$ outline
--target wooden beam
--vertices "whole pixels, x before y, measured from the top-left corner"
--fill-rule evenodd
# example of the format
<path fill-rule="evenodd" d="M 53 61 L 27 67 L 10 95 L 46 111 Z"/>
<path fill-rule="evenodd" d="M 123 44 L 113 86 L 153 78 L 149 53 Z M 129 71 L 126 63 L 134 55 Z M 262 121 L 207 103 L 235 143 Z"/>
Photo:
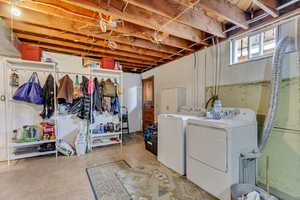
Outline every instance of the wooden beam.
<path fill-rule="evenodd" d="M 244 29 L 248 29 L 249 27 L 247 23 L 246 16 L 245 12 L 239 8 L 235 5 L 231 4 L 228 0 L 200 0 L 196 7 L 202 8 L 217 15 L 218 16 L 238 26 Z M 197 1 L 195 0 L 175 0 L 185 5 L 190 5 L 195 2 Z"/>
<path fill-rule="evenodd" d="M 71 3 L 75 5 L 83 7 L 94 11 L 103 13 L 107 15 L 110 15 L 114 17 L 122 19 L 129 22 L 150 28 L 156 30 L 160 30 L 171 35 L 198 43 L 202 42 L 203 38 L 203 33 L 199 30 L 181 23 L 176 22 L 174 21 L 170 21 L 169 18 L 157 15 L 144 9 L 138 7 L 130 4 L 127 5 L 125 12 L 122 12 L 123 2 L 118 0 L 112 0 L 110 7 L 107 7 L 105 1 L 97 1 L 98 3 L 94 1 L 88 0 L 62 0 L 62 1 Z"/>
<path fill-rule="evenodd" d="M 42 48 L 54 50 L 67 53 L 75 54 L 83 56 L 90 56 L 102 58 L 107 56 L 102 54 L 101 54 L 93 52 L 94 51 L 86 51 L 78 49 L 75 49 L 63 46 L 54 46 L 50 44 L 38 43 L 30 41 L 22 41 L 22 43 L 37 46 Z M 151 62 L 143 61 L 137 61 L 136 63 L 136 60 L 123 58 L 117 57 L 111 57 L 114 58 L 116 60 L 120 61 L 122 64 L 122 61 L 131 62 L 129 63 L 137 64 L 135 63 L 140 64 L 150 65 L 152 64 Z"/>
<path fill-rule="evenodd" d="M 141 39 L 132 37 L 112 37 L 107 34 L 96 34 L 91 32 L 85 28 L 86 23 L 75 22 L 70 20 L 64 19 L 50 15 L 48 15 L 30 10 L 31 9 L 20 8 L 22 15 L 18 17 L 14 15 L 14 20 L 16 20 L 41 26 L 61 30 L 65 32 L 70 32 L 89 36 L 97 39 L 112 40 L 116 42 L 152 50 L 172 54 L 177 53 L 180 49 L 163 45 L 158 45 L 146 40 Z M 12 17 L 10 13 L 6 3 L 0 3 L 0 15 L 7 18 Z"/>
<path fill-rule="evenodd" d="M 108 49 L 108 44 L 106 41 L 81 35 L 65 32 L 67 33 L 63 33 L 60 31 L 56 30 L 47 28 L 24 23 L 15 21 L 13 24 L 13 30 L 28 32 L 30 29 L 30 33 L 43 35 L 46 37 L 51 37 L 69 40 L 75 42 L 98 46 L 101 47 L 107 47 Z M 160 58 L 168 58 L 170 54 L 166 54 L 161 52 L 152 51 L 147 49 L 138 48 L 127 45 L 125 45 L 118 43 L 117 45 L 117 49 L 112 51 L 116 52 L 121 51 L 133 53 L 136 57 L 143 56 L 148 56 Z M 6 19 L 4 21 L 8 27 L 12 27 L 11 26 L 10 20 Z"/>
<path fill-rule="evenodd" d="M 46 14 L 52 13 L 51 15 L 78 22 L 84 22 L 91 26 L 96 27 L 94 28 L 99 28 L 98 18 L 93 17 L 89 17 L 96 13 L 92 11 L 87 13 L 87 9 L 81 13 L 77 13 L 72 11 L 68 11 L 69 9 L 60 6 L 63 2 L 48 0 L 32 0 L 30 1 L 19 1 L 16 5 L 20 7 L 29 9 Z M 108 30 L 111 30 L 131 36 L 152 41 L 153 41 L 153 37 L 156 32 L 148 28 L 143 27 L 130 23 L 126 22 L 116 27 L 112 28 L 108 26 Z M 160 43 L 162 44 L 179 48 L 185 48 L 189 49 L 191 42 L 183 39 L 171 36 L 165 40 Z M 10 3 L 10 0 L 0 0 L 1 2 Z M 203 42 L 203 46 L 208 44 Z M 79 8 L 81 7 L 76 7 Z"/>
<path fill-rule="evenodd" d="M 47 37 L 48 36 L 43 35 L 39 35 L 39 36 L 27 34 L 25 33 L 15 32 L 15 35 L 19 38 L 36 41 L 39 42 L 47 43 L 57 45 L 61 45 L 73 48 L 81 49 L 85 50 L 89 50 L 101 53 L 102 54 L 106 54 L 108 58 L 109 57 L 117 56 L 133 58 L 134 59 L 143 60 L 152 62 L 157 60 L 158 59 L 148 57 L 146 56 L 135 55 L 130 53 L 123 52 L 110 50 L 111 49 L 106 49 L 96 46 L 92 45 L 86 46 L 88 45 L 84 45 L 74 42 L 72 42 L 64 40 L 59 40 Z"/>
<path fill-rule="evenodd" d="M 270 15 L 275 18 L 279 17 L 279 13 L 276 9 L 276 0 L 271 0 L 273 1 L 267 0 L 252 0 L 252 2 L 263 10 Z"/>
<path fill-rule="evenodd" d="M 167 17 L 171 20 L 178 17 L 176 21 L 180 22 L 187 25 L 219 37 L 225 38 L 225 34 L 223 32 L 221 23 L 210 17 L 206 15 L 206 13 L 201 9 L 197 8 L 191 8 L 187 10 L 187 6 L 185 6 L 173 0 L 125 0 L 134 5 L 150 11 L 162 16 Z M 177 16 L 182 15 L 179 17 Z"/>

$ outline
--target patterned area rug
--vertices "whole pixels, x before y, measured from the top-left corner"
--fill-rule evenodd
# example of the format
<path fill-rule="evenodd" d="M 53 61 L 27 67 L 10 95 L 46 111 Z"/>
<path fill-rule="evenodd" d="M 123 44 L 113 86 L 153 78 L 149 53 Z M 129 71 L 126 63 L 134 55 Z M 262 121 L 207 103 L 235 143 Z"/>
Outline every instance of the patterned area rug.
<path fill-rule="evenodd" d="M 161 165 L 149 165 L 142 168 L 132 168 L 124 161 L 120 161 L 89 168 L 86 170 L 89 177 L 96 199 L 97 200 L 214 200 L 216 199 L 183 177 L 169 169 Z"/>
<path fill-rule="evenodd" d="M 123 161 L 119 161 L 105 164 L 96 166 L 95 167 L 87 168 L 86 171 L 90 181 L 95 197 L 96 200 L 131 200 L 131 198 L 129 194 L 126 189 L 120 181 L 116 175 L 116 172 L 120 171 L 122 169 L 126 169 L 131 167 L 126 163 L 128 162 L 121 160 Z"/>
<path fill-rule="evenodd" d="M 215 198 L 210 195 L 188 180 L 184 177 L 165 167 L 161 165 L 156 166 L 146 166 L 142 168 L 135 169 L 131 168 L 121 170 L 116 174 L 127 190 L 131 196 L 133 200 L 215 200 Z"/>

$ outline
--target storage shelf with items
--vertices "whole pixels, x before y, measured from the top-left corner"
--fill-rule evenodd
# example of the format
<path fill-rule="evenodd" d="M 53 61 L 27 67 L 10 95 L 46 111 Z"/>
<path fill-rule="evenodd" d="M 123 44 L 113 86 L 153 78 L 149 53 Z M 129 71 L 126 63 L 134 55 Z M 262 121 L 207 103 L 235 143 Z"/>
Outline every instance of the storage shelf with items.
<path fill-rule="evenodd" d="M 7 108 L 6 115 L 7 151 L 9 160 L 52 154 L 58 155 L 58 152 L 68 156 L 76 154 L 81 155 L 91 151 L 93 147 L 116 144 L 122 144 L 122 113 L 121 109 L 122 97 L 121 93 L 122 79 L 122 71 L 118 70 L 88 68 L 82 73 L 61 71 L 57 68 L 55 63 L 49 63 L 29 61 L 25 61 L 18 59 L 7 59 L 5 67 L 6 79 L 5 81 L 7 97 L 5 103 Z M 67 138 L 73 137 L 72 141 Z"/>
<path fill-rule="evenodd" d="M 9 76 L 4 80 L 6 99 L 5 103 L 6 109 L 6 123 L 5 131 L 7 135 L 7 151 L 8 161 L 18 159 L 57 153 L 56 148 L 56 141 L 55 120 L 43 119 L 41 116 L 45 110 L 45 100 L 42 88 L 40 84 L 40 80 L 44 81 L 51 75 L 54 84 L 55 80 L 54 76 L 56 67 L 55 63 L 47 63 L 31 61 L 27 61 L 18 59 L 5 59 L 5 73 Z M 52 110 L 55 111 L 55 106 L 53 102 Z M 53 111 L 50 115 L 54 115 Z"/>
<path fill-rule="evenodd" d="M 101 102 L 101 106 L 93 106 L 93 113 L 92 111 L 93 119 L 93 123 L 90 124 L 89 129 L 91 140 L 92 147 L 97 147 L 115 144 L 122 144 L 122 122 L 121 124 L 122 116 L 122 110 L 121 112 L 122 96 L 121 91 L 123 78 L 122 76 L 122 72 L 118 70 L 100 69 L 92 69 L 92 75 L 95 80 L 100 80 L 100 84 L 99 86 L 100 92 L 99 94 Z M 97 103 L 96 101 L 92 103 Z"/>

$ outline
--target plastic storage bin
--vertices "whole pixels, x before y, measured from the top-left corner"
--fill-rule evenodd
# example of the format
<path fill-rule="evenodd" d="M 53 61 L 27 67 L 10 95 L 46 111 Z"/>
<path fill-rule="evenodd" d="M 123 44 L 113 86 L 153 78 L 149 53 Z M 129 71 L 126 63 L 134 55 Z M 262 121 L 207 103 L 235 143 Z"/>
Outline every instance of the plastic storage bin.
<path fill-rule="evenodd" d="M 21 44 L 20 47 L 21 54 L 21 58 L 24 60 L 39 61 L 41 61 L 42 53 L 42 49 L 39 47 L 26 44 Z"/>
<path fill-rule="evenodd" d="M 116 61 L 112 58 L 102 58 L 101 64 L 101 68 L 106 69 L 114 70 L 115 62 Z"/>

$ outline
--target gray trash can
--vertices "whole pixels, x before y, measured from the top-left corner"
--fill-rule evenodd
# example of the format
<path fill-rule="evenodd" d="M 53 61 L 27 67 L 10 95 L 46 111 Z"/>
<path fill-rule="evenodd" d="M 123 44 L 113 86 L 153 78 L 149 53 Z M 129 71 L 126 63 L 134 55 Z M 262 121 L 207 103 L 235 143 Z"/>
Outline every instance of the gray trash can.
<path fill-rule="evenodd" d="M 243 197 L 242 196 L 246 195 L 251 192 L 255 190 L 256 188 L 256 186 L 249 184 L 235 184 L 231 186 L 231 192 L 232 200 L 239 200 Z"/>
<path fill-rule="evenodd" d="M 256 191 L 260 193 L 261 200 L 279 200 L 276 197 L 272 196 L 267 193 L 262 189 L 256 186 L 249 184 L 235 184 L 231 186 L 231 194 L 232 200 L 241 200 L 243 195 L 246 195 L 251 192 Z"/>

